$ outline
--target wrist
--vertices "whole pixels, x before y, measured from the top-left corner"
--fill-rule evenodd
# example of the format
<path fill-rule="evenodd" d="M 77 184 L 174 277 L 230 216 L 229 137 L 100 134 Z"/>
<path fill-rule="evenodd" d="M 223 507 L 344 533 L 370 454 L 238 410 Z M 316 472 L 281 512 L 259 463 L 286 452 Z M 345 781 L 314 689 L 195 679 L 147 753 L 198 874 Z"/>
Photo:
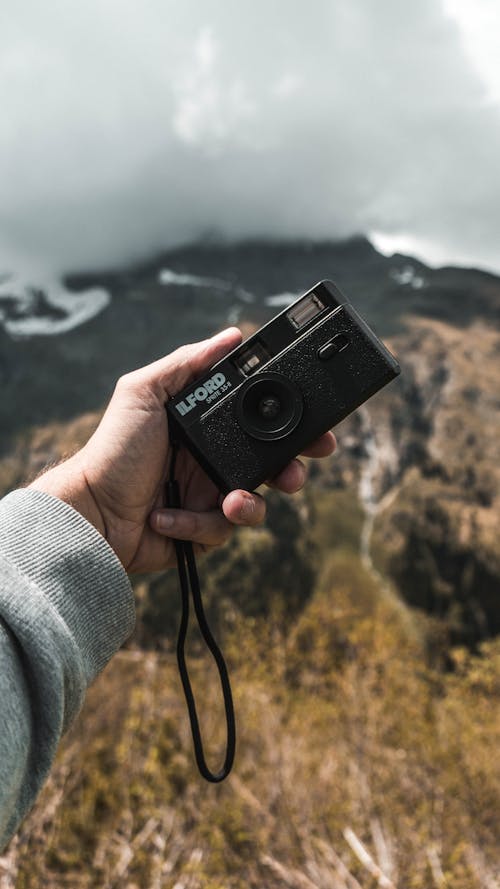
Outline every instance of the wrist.
<path fill-rule="evenodd" d="M 41 491 L 62 500 L 79 512 L 106 540 L 106 529 L 104 520 L 88 485 L 79 452 L 70 458 L 45 472 L 31 483 L 27 488 Z"/>

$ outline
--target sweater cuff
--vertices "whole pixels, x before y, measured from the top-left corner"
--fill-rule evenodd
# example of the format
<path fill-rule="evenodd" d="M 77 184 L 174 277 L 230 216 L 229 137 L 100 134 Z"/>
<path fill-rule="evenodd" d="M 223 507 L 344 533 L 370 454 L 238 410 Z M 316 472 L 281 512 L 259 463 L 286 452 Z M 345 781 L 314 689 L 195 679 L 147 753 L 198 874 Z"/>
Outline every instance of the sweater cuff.
<path fill-rule="evenodd" d="M 10 494 L 0 501 L 0 550 L 6 559 L 22 574 L 37 587 L 62 618 L 80 651 L 87 685 L 94 679 L 133 631 L 135 620 L 133 593 L 127 575 L 114 552 L 99 532 L 71 506 L 51 495 L 32 489 L 21 489 Z"/>

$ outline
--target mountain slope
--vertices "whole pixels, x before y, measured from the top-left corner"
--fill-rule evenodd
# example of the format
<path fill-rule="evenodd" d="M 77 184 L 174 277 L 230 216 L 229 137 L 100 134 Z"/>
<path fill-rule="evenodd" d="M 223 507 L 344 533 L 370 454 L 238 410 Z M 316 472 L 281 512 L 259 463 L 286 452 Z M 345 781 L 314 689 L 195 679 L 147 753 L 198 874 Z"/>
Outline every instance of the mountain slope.
<path fill-rule="evenodd" d="M 100 275 L 73 275 L 66 280 L 67 293 L 105 291 L 111 298 L 99 314 L 80 326 L 54 336 L 21 337 L 0 329 L 1 439 L 0 484 L 4 490 L 22 482 L 26 476 L 75 448 L 93 426 L 119 374 L 156 358 L 183 342 L 203 337 L 227 323 L 239 322 L 254 328 L 270 318 L 280 306 L 324 276 L 334 279 L 398 356 L 403 375 L 339 427 L 340 455 L 326 465 L 311 466 L 310 498 L 316 498 L 340 540 L 355 546 L 367 566 L 391 577 L 408 602 L 422 607 L 443 620 L 453 639 L 474 640 L 500 631 L 499 583 L 500 569 L 496 532 L 500 520 L 499 485 L 500 448 L 499 409 L 500 279 L 480 271 L 446 268 L 433 270 L 406 256 L 383 257 L 364 238 L 338 243 L 245 243 L 236 245 L 200 244 L 172 251 L 136 267 Z M 346 528 L 334 516 L 338 500 L 343 502 Z M 33 309 L 19 298 L 16 311 L 19 317 Z M 5 299 L 9 289 L 4 281 L 1 293 Z M 39 299 L 36 311 L 44 311 Z"/>

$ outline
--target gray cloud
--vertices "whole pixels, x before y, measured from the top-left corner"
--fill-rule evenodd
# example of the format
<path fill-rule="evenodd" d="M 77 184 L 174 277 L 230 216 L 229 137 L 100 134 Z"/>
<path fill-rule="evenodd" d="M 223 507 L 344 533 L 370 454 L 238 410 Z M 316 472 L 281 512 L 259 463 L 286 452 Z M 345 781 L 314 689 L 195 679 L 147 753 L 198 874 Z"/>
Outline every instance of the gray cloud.
<path fill-rule="evenodd" d="M 486 101 L 486 93 L 462 48 L 458 30 L 434 0 L 408 4 L 390 0 L 318 0 L 308 5 L 298 0 L 247 0 L 233 5 L 224 0 L 141 0 L 89 0 L 83 5 L 60 0 L 5 0 L 0 11 L 0 266 L 27 265 L 52 270 L 96 266 L 125 261 L 215 230 L 230 238 L 255 235 L 333 237 L 360 231 L 402 234 L 438 245 L 443 257 L 500 267 L 497 233 L 500 227 L 500 109 Z"/>

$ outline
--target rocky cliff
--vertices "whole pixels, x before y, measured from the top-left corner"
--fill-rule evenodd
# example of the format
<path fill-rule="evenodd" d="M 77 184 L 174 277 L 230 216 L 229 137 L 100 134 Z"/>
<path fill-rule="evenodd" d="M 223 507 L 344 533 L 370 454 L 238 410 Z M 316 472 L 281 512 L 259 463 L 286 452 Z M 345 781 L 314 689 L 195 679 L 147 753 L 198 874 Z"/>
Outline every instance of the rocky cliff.
<path fill-rule="evenodd" d="M 338 428 L 339 454 L 326 466 L 311 466 L 311 485 L 294 506 L 308 545 L 295 541 L 295 576 L 307 577 L 314 546 L 325 549 L 341 545 L 356 551 L 369 569 L 386 577 L 409 603 L 428 611 L 445 625 L 453 639 L 471 642 L 500 631 L 500 561 L 496 531 L 500 517 L 499 480 L 500 453 L 499 434 L 500 279 L 483 272 L 451 268 L 431 269 L 406 256 L 382 257 L 363 237 L 340 243 L 198 245 L 173 251 L 138 267 L 97 275 L 71 275 L 57 293 L 27 286 L 5 276 L 0 291 L 0 377 L 2 384 L 0 485 L 4 491 L 78 445 L 92 429 L 116 379 L 124 371 L 154 359 L 182 342 L 199 338 L 228 323 L 259 326 L 281 306 L 324 276 L 335 280 L 399 358 L 403 375 Z M 273 547 L 281 547 L 279 509 L 267 534 L 233 544 L 232 563 L 239 557 L 233 547 L 259 547 L 266 565 L 273 564 Z M 213 563 L 214 577 L 223 569 Z M 35 316 L 44 326 L 31 324 Z"/>

